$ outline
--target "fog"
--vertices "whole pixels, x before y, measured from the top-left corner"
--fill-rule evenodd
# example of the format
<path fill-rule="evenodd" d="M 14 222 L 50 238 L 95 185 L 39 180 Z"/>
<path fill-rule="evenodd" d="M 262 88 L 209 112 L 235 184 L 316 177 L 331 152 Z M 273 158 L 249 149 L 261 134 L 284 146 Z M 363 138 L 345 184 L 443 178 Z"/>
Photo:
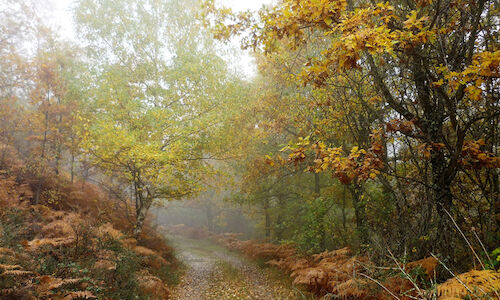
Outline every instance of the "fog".
<path fill-rule="evenodd" d="M 155 223 L 160 226 L 164 226 L 168 229 L 169 226 L 182 224 L 191 227 L 215 233 L 235 233 L 240 234 L 243 239 L 260 239 L 264 238 L 264 219 L 255 216 L 259 212 L 250 205 L 244 206 L 232 203 L 223 197 L 212 192 L 206 192 L 193 199 L 180 200 L 163 203 L 153 208 L 152 212 Z"/>

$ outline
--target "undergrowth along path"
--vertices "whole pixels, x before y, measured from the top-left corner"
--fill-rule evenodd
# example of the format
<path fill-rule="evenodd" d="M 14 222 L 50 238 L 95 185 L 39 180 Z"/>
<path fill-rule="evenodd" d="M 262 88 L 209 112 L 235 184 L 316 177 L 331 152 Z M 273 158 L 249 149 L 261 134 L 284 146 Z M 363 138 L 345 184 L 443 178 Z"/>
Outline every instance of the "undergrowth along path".
<path fill-rule="evenodd" d="M 248 260 L 240 255 L 229 250 L 208 240 L 196 240 L 176 235 L 168 237 L 172 244 L 177 250 L 178 257 L 185 263 L 186 269 L 179 285 L 173 291 L 172 299 L 182 300 L 193 299 L 298 299 L 312 299 L 301 291 L 292 286 L 289 279 L 285 276 L 268 268 L 261 268 L 255 263 Z"/>

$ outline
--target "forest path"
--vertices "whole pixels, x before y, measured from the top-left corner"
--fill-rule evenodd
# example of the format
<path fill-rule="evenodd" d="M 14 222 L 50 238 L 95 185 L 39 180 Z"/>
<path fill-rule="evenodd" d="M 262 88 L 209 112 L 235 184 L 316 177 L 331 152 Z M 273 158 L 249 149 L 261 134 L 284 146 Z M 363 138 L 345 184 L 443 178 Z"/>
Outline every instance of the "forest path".
<path fill-rule="evenodd" d="M 292 287 L 288 279 L 269 268 L 264 269 L 259 267 L 254 263 L 247 260 L 243 257 L 209 240 L 196 240 L 178 236 L 168 236 L 169 240 L 176 249 L 178 257 L 183 261 L 187 268 L 185 273 L 179 285 L 174 289 L 172 299 L 184 300 L 213 299 L 309 299 L 298 290 Z"/>

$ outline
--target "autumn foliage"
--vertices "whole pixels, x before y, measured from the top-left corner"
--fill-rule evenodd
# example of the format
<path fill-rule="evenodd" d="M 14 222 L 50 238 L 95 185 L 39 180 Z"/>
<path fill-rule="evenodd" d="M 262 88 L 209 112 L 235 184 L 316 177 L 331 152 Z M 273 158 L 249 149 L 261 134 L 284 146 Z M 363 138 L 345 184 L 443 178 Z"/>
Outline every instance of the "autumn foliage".
<path fill-rule="evenodd" d="M 309 290 L 318 295 L 332 294 L 339 297 L 363 299 L 380 299 L 388 296 L 382 291 L 376 292 L 378 287 L 364 275 L 372 276 L 373 265 L 366 256 L 354 256 L 349 248 L 344 248 L 332 251 L 327 251 L 311 256 L 303 256 L 291 245 L 276 245 L 268 243 L 259 243 L 252 241 L 240 241 L 231 235 L 221 235 L 216 238 L 218 242 L 233 250 L 240 251 L 253 258 L 264 259 L 266 264 L 275 266 L 287 273 L 293 278 L 293 284 L 305 287 Z M 404 288 L 411 289 L 411 282 L 400 281 L 392 287 L 399 288 L 398 292 L 405 292 Z"/>
<path fill-rule="evenodd" d="M 76 33 L 74 43 L 62 38 L 45 19 L 44 0 L 0 0 L 0 278 L 0 295 L 5 298 L 81 298 L 168 297 L 168 283 L 175 281 L 177 264 L 161 233 L 151 224 L 151 210 L 157 205 L 180 199 L 203 203 L 191 219 L 210 230 L 221 232 L 232 224 L 249 237 L 266 242 L 240 241 L 234 236 L 215 236 L 208 231 L 179 225 L 168 228 L 169 233 L 183 234 L 196 239 L 210 237 L 253 258 L 265 260 L 289 274 L 295 284 L 304 286 L 315 294 L 358 299 L 498 296 L 500 209 L 500 33 L 498 0 L 281 0 L 262 7 L 258 12 L 234 12 L 214 0 L 75 0 L 72 12 Z M 237 36 L 243 49 L 253 50 L 257 71 L 254 77 L 244 78 L 235 58 L 217 39 L 226 42 Z M 238 214 L 229 212 L 238 205 Z"/>
<path fill-rule="evenodd" d="M 60 177 L 47 178 L 42 188 L 40 203 L 36 205 L 31 204 L 34 195 L 32 188 L 37 186 L 35 177 L 27 172 L 23 160 L 19 159 L 15 150 L 2 144 L 3 153 L 10 153 L 0 161 L 0 184 L 1 188 L 0 201 L 1 212 L 0 217 L 0 294 L 2 299 L 94 299 L 102 296 L 119 298 L 123 295 L 129 296 L 134 294 L 147 295 L 156 299 L 166 299 L 170 293 L 167 284 L 172 278 L 176 263 L 171 249 L 163 238 L 148 224 L 143 233 L 138 239 L 131 237 L 133 225 L 125 219 L 130 210 L 115 198 L 109 198 L 103 190 L 92 184 L 81 182 L 71 183 Z"/>
<path fill-rule="evenodd" d="M 457 273 L 467 271 L 498 247 L 499 213 L 499 92 L 500 58 L 497 17 L 499 9 L 495 1 L 481 0 L 410 1 L 286 0 L 262 7 L 258 12 L 235 12 L 210 0 L 206 0 L 204 20 L 216 38 L 226 41 L 236 36 L 241 39 L 241 47 L 255 50 L 259 69 L 259 77 L 256 84 L 259 90 L 248 117 L 260 144 L 248 148 L 249 153 L 238 171 L 242 174 L 240 197 L 260 208 L 265 221 L 266 237 L 281 242 L 291 240 L 313 252 L 349 246 L 356 252 L 364 246 L 374 250 L 377 260 L 384 261 L 389 247 L 398 257 L 409 256 L 412 261 L 435 254 Z M 472 261 L 467 258 L 471 247 L 465 240 L 479 241 L 472 247 L 481 254 Z M 262 171 L 258 156 L 275 169 Z"/>
<path fill-rule="evenodd" d="M 265 260 L 266 264 L 279 268 L 293 279 L 293 284 L 304 287 L 318 296 L 328 295 L 345 299 L 392 299 L 396 297 L 400 299 L 413 299 L 420 297 L 436 297 L 440 299 L 461 299 L 466 296 L 486 297 L 498 296 L 498 290 L 500 274 L 492 270 L 477 271 L 475 270 L 462 274 L 430 289 L 425 287 L 426 282 L 435 279 L 437 275 L 438 260 L 431 257 L 388 268 L 377 268 L 367 255 L 356 255 L 347 247 L 331 251 L 326 251 L 312 255 L 301 254 L 293 245 L 287 244 L 280 245 L 239 240 L 235 234 L 212 235 L 213 239 L 231 249 L 243 253 L 253 259 Z M 393 271 L 380 272 L 381 269 Z"/>

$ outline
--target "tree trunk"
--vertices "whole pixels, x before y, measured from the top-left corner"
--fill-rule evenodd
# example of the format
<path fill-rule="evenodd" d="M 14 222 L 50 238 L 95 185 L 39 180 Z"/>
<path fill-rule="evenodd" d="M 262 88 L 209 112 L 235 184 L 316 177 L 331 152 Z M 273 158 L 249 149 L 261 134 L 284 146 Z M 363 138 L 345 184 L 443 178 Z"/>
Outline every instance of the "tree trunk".
<path fill-rule="evenodd" d="M 57 153 L 55 159 L 55 174 L 58 175 L 59 175 L 60 171 L 60 162 L 62 154 L 62 150 L 59 144 L 58 146 Z"/>
<path fill-rule="evenodd" d="M 437 214 L 437 231 L 435 244 L 439 252 L 449 263 L 453 263 L 452 258 L 454 257 L 453 252 L 452 238 L 454 234 L 454 229 L 450 216 L 452 212 L 452 198 L 451 187 L 452 177 L 447 172 L 447 164 L 445 160 L 443 152 L 439 150 L 434 150 L 431 158 L 432 172 L 432 180 L 433 196 Z"/>
<path fill-rule="evenodd" d="M 314 173 L 315 185 L 315 190 L 314 190 L 316 194 L 316 196 L 320 196 L 320 178 L 318 173 Z"/>
<path fill-rule="evenodd" d="M 143 197 L 141 195 L 138 204 L 138 206 L 136 206 L 136 220 L 133 233 L 136 238 L 137 239 L 142 231 L 147 215 L 152 203 L 152 199 L 148 197 Z"/>
<path fill-rule="evenodd" d="M 74 168 L 75 156 L 73 152 L 72 151 L 71 158 L 71 164 L 70 168 L 71 178 L 71 182 L 73 185 L 74 181 Z"/>
<path fill-rule="evenodd" d="M 269 210 L 269 199 L 266 199 L 264 205 L 265 223 L 265 234 L 266 240 L 269 240 L 271 236 L 271 220 Z"/>
<path fill-rule="evenodd" d="M 42 143 L 41 155 L 41 159 L 40 168 L 44 168 L 43 164 L 44 164 L 46 148 L 47 139 L 49 123 L 49 119 L 48 112 L 45 112 L 45 120 L 44 137 Z M 34 203 L 35 205 L 39 204 L 40 197 L 42 186 L 44 181 L 44 177 L 41 170 L 37 170 L 38 173 L 39 171 L 38 177 L 38 181 L 35 192 Z"/>
<path fill-rule="evenodd" d="M 62 125 L 61 127 L 62 121 L 62 114 L 63 113 L 59 112 L 57 118 L 57 122 L 56 126 L 57 130 L 57 141 L 56 139 L 57 146 L 57 150 L 55 160 L 56 160 L 55 165 L 55 171 L 56 175 L 59 175 L 60 169 L 60 161 L 62 157 L 62 137 L 61 139 L 62 131 Z M 57 99 L 57 103 L 60 110 L 61 103 L 61 100 L 58 96 Z"/>
<path fill-rule="evenodd" d="M 133 185 L 135 200 L 136 220 L 133 233 L 137 240 L 142 231 L 148 212 L 151 206 L 154 199 L 153 195 L 148 188 L 142 181 L 140 175 L 140 171 L 135 170 L 133 173 L 134 178 Z"/>
<path fill-rule="evenodd" d="M 326 248 L 326 236 L 325 221 L 326 211 L 325 209 L 325 213 L 322 214 L 319 220 L 320 224 L 319 223 L 320 235 L 320 246 L 321 250 L 325 250 Z"/>
<path fill-rule="evenodd" d="M 365 219 L 365 206 L 361 199 L 361 191 L 360 193 L 361 188 L 358 184 L 354 184 L 349 185 L 349 189 L 353 200 L 353 204 L 355 212 L 356 224 L 356 229 L 358 233 L 358 236 L 360 240 L 360 243 L 365 244 L 368 240 L 367 230 L 365 224 L 364 225 Z"/>
<path fill-rule="evenodd" d="M 348 231 L 347 230 L 346 221 L 347 221 L 346 212 L 346 187 L 347 186 L 343 185 L 343 192 L 342 209 L 342 223 L 344 232 Z"/>
<path fill-rule="evenodd" d="M 282 195 L 278 195 L 278 204 L 279 208 L 278 213 L 276 220 L 275 238 L 278 242 L 282 240 L 284 228 L 283 227 L 283 216 L 285 212 L 285 199 Z"/>
<path fill-rule="evenodd" d="M 142 231 L 147 214 L 147 210 L 145 209 L 139 209 L 136 213 L 136 222 L 133 233 L 137 239 Z"/>

